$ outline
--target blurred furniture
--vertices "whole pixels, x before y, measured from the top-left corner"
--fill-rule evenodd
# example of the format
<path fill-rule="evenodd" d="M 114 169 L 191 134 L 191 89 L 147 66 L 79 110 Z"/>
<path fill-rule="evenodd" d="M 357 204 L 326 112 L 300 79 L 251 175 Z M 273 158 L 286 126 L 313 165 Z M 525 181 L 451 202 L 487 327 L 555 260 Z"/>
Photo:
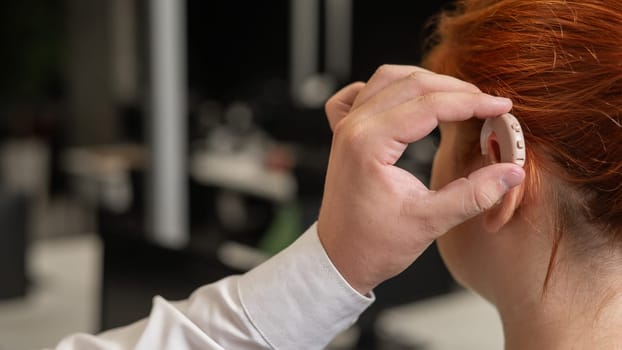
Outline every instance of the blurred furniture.
<path fill-rule="evenodd" d="M 188 176 L 189 198 L 190 241 L 185 247 L 175 249 L 160 244 L 154 240 L 146 220 L 144 207 L 149 204 L 145 194 L 145 172 L 138 170 L 129 171 L 133 200 L 130 207 L 123 210 L 115 210 L 114 206 L 99 204 L 97 208 L 97 230 L 103 242 L 103 265 L 101 311 L 101 321 L 100 326 L 102 330 L 126 324 L 148 315 L 153 296 L 160 295 L 170 300 L 186 298 L 198 287 L 232 274 L 241 273 L 264 260 L 267 256 L 256 249 L 263 234 L 274 220 L 274 201 L 291 199 L 295 193 L 295 181 L 286 175 L 269 171 L 247 158 L 232 155 L 226 156 L 203 153 L 197 153 L 192 159 Z M 246 213 L 235 229 L 229 227 L 222 217 L 221 199 L 231 195 L 240 197 Z M 281 189 L 282 184 L 289 185 Z"/>
<path fill-rule="evenodd" d="M 207 185 L 211 185 L 250 194 L 278 202 L 283 202 L 294 199 L 296 194 L 296 180 L 290 173 L 267 168 L 260 157 L 250 154 L 241 153 L 233 155 L 210 152 L 195 153 L 191 158 L 191 174 L 198 181 Z"/>
<path fill-rule="evenodd" d="M 0 299 L 24 296 L 27 288 L 26 265 L 25 259 L 28 205 L 28 200 L 26 196 L 17 192 L 11 191 L 0 187 L 0 295 Z"/>
<path fill-rule="evenodd" d="M 50 178 L 51 149 L 44 141 L 36 138 L 10 138 L 0 143 L 0 183 L 7 189 L 18 192 L 26 196 L 29 202 L 27 236 L 33 238 L 51 236 L 53 230 L 49 226 L 47 220 L 47 212 L 50 202 L 49 192 Z"/>
<path fill-rule="evenodd" d="M 146 151 L 143 146 L 135 144 L 112 144 L 108 145 L 90 146 L 68 148 L 61 156 L 61 169 L 68 176 L 71 190 L 94 219 L 96 207 L 101 206 L 113 211 L 120 212 L 128 210 L 134 200 L 130 182 L 129 174 L 134 170 L 144 168 L 146 161 Z M 91 226 L 90 230 L 95 229 Z"/>

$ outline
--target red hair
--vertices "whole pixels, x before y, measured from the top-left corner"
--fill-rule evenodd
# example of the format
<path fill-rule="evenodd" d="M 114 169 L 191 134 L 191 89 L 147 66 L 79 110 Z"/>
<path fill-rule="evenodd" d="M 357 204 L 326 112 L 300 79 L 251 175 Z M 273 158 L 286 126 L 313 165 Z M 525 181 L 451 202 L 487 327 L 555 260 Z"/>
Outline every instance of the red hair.
<path fill-rule="evenodd" d="M 424 61 L 424 66 L 439 73 L 451 75 L 473 83 L 485 92 L 510 98 L 514 101 L 513 113 L 523 125 L 527 148 L 527 197 L 543 190 L 538 181 L 539 171 L 545 171 L 560 181 L 552 187 L 551 200 L 558 213 L 556 220 L 558 232 L 555 236 L 547 277 L 548 281 L 562 231 L 575 233 L 577 245 L 594 244 L 587 241 L 596 236 L 622 243 L 622 0 L 463 0 L 457 2 L 457 10 L 441 15 L 433 45 Z"/>

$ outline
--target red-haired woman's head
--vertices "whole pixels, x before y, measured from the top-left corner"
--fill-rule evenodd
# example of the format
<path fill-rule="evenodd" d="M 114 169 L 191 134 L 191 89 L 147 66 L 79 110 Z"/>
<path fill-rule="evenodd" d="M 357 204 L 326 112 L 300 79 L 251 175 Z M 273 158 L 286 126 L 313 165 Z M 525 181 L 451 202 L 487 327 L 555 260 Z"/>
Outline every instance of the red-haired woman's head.
<path fill-rule="evenodd" d="M 563 248 L 563 257 L 583 262 L 622 252 L 622 146 L 622 0 L 464 0 L 458 2 L 456 11 L 443 14 L 438 21 L 438 30 L 423 65 L 436 72 L 451 75 L 473 83 L 485 92 L 511 98 L 514 104 L 512 112 L 521 122 L 525 135 L 527 150 L 527 179 L 523 187 L 524 192 L 518 191 L 499 208 L 457 229 L 474 231 L 486 225 L 496 232 L 503 229 L 521 231 L 518 222 L 530 224 L 539 237 L 525 237 L 526 241 L 539 242 L 542 250 L 547 252 L 544 266 L 528 271 L 544 283 L 553 274 Z M 518 244 L 515 251 L 504 251 L 500 266 L 491 266 L 489 252 L 482 253 L 482 249 L 495 249 L 503 238 L 489 232 L 460 236 L 451 233 L 441 245 L 446 260 L 459 279 L 478 288 L 484 277 L 475 274 L 500 273 L 504 263 L 524 263 L 532 246 Z M 441 185 L 453 177 L 466 175 L 470 167 L 483 166 L 488 160 L 479 155 L 478 139 L 481 122 L 472 121 L 458 125 L 442 126 L 444 154 L 440 153 L 435 170 L 436 184 Z M 466 261 L 475 261 L 474 266 L 462 268 Z"/>

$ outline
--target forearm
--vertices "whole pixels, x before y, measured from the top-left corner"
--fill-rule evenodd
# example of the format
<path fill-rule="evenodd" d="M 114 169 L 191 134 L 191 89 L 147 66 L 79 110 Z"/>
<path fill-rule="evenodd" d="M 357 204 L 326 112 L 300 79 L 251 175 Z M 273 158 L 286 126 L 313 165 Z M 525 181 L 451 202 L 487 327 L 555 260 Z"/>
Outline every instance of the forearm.
<path fill-rule="evenodd" d="M 140 350 L 167 349 L 183 350 L 190 349 L 322 349 L 340 332 L 354 323 L 362 311 L 373 302 L 373 297 L 364 297 L 350 287 L 332 264 L 320 242 L 314 225 L 296 242 L 263 264 L 241 276 L 233 276 L 197 289 L 188 300 L 172 303 L 156 296 L 150 317 L 135 324 L 106 332 L 97 336 L 82 334 L 67 337 L 58 345 L 57 350 L 99 349 L 104 350 L 136 349 Z"/>

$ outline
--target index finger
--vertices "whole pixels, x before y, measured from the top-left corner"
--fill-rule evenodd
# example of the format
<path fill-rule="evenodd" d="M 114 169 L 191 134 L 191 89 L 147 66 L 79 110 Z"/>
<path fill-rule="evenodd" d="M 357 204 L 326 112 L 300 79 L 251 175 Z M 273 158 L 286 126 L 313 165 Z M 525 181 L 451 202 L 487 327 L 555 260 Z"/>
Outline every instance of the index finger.
<path fill-rule="evenodd" d="M 385 112 L 377 118 L 372 118 L 371 122 L 379 123 L 376 127 L 378 131 L 377 135 L 384 138 L 388 137 L 402 143 L 413 143 L 426 136 L 438 125 L 439 121 L 463 121 L 473 117 L 486 118 L 495 117 L 510 111 L 512 107 L 512 101 L 506 98 L 493 96 L 482 93 L 444 92 L 437 92 L 421 96 L 393 108 Z"/>
<path fill-rule="evenodd" d="M 402 65 L 384 65 L 379 67 L 369 80 L 364 88 L 359 93 L 352 106 L 352 111 L 369 100 L 374 96 L 395 82 L 414 74 L 422 74 L 439 75 L 424 68 L 416 66 Z M 452 80 L 455 85 L 463 88 L 469 92 L 480 92 L 479 88 L 472 84 L 453 77 L 443 75 L 447 80 Z"/>
<path fill-rule="evenodd" d="M 431 73 L 431 71 L 417 66 L 399 65 L 390 65 L 386 64 L 377 68 L 375 72 L 367 82 L 365 87 L 359 94 L 352 105 L 352 109 L 356 108 L 365 102 L 374 95 L 388 86 L 395 81 L 404 78 L 413 73 Z"/>

